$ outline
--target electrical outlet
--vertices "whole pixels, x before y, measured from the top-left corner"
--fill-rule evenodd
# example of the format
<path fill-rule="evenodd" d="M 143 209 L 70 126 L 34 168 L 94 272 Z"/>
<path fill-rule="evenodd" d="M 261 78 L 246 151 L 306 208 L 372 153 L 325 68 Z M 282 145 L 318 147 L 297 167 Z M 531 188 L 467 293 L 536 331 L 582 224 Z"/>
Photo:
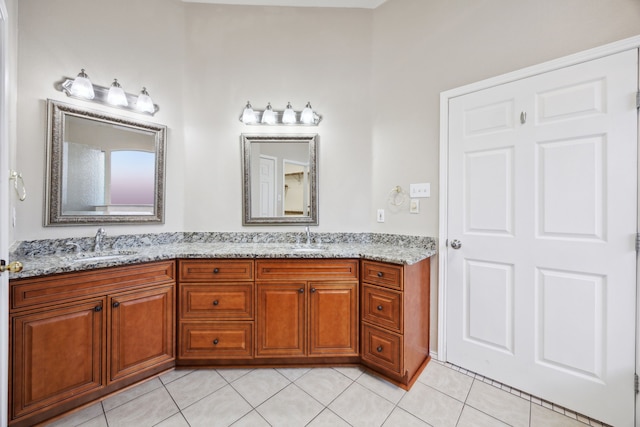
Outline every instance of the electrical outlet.
<path fill-rule="evenodd" d="M 410 202 L 410 213 L 414 214 L 418 214 L 419 212 L 420 199 L 411 199 Z"/>
<path fill-rule="evenodd" d="M 430 197 L 430 183 L 419 183 L 417 184 L 410 184 L 410 197 L 413 198 L 425 198 Z"/>
<path fill-rule="evenodd" d="M 377 212 L 377 222 L 382 223 L 385 221 L 385 213 L 384 209 L 378 209 Z"/>

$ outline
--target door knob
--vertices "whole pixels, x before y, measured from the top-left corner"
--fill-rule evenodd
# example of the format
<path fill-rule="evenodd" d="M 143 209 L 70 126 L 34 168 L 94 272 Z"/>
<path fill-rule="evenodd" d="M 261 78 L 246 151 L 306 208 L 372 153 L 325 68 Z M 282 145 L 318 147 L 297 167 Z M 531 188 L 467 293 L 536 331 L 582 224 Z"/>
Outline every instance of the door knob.
<path fill-rule="evenodd" d="M 4 260 L 0 260 L 0 273 L 7 271 L 8 271 L 12 273 L 16 273 L 21 272 L 23 268 L 23 264 L 22 263 L 18 261 L 14 261 L 6 265 L 6 263 Z"/>
<path fill-rule="evenodd" d="M 451 241 L 451 247 L 456 250 L 461 248 L 462 244 L 462 242 L 456 239 Z"/>

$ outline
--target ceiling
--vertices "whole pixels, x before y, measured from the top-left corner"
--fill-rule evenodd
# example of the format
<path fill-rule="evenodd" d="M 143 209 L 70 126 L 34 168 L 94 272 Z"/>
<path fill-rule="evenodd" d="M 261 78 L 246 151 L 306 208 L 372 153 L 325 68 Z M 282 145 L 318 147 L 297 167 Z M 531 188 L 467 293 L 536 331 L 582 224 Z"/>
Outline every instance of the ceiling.
<path fill-rule="evenodd" d="M 358 8 L 375 9 L 387 0 L 183 0 L 183 2 L 237 5 L 270 6 L 314 7 L 347 8 Z"/>

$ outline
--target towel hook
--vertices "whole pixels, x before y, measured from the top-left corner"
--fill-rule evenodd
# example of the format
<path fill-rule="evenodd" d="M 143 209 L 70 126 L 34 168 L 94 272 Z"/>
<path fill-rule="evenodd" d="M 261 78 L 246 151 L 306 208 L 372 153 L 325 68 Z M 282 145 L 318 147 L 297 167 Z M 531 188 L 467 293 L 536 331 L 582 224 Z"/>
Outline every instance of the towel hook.
<path fill-rule="evenodd" d="M 24 201 L 27 197 L 25 183 L 22 174 L 16 171 L 11 170 L 9 179 L 14 181 L 14 188 L 18 197 L 20 201 Z M 18 188 L 21 187 L 21 191 L 20 188 Z"/>

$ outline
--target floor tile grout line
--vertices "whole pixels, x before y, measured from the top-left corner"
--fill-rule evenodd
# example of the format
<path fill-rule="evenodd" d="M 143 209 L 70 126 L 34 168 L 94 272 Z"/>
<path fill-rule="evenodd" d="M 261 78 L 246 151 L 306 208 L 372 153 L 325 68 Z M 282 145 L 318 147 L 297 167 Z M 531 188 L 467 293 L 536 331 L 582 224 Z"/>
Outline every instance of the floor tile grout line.
<path fill-rule="evenodd" d="M 502 386 L 508 387 L 511 390 L 516 390 L 520 395 L 509 392 L 509 393 L 538 406 L 551 410 L 572 420 L 580 422 L 588 426 L 597 427 L 613 427 L 570 409 L 558 405 L 541 398 L 494 380 L 447 362 L 435 361 L 438 363 L 455 371 L 471 377 L 475 380 L 478 379 L 487 384 L 507 392 L 507 391 L 502 389 Z M 576 415 L 576 418 L 566 414 L 567 411 Z M 552 408 L 555 407 L 562 409 L 562 412 L 556 411 Z M 588 424 L 578 418 L 581 417 L 588 420 Z M 547 403 L 552 406 L 548 409 L 543 403 Z M 521 396 L 523 395 L 528 397 Z"/>

